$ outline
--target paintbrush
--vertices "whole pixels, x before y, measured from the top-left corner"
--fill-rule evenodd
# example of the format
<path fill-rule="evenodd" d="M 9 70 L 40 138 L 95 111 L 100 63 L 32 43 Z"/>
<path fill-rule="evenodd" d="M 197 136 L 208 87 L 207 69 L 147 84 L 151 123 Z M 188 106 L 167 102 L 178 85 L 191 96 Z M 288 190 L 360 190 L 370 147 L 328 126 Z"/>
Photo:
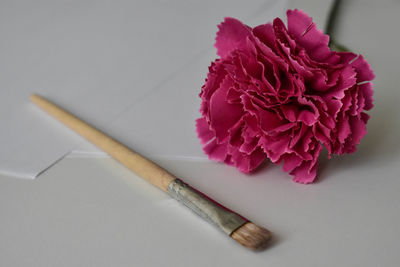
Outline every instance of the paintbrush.
<path fill-rule="evenodd" d="M 140 176 L 167 193 L 174 198 L 211 223 L 245 247 L 255 250 L 259 250 L 265 248 L 271 236 L 270 232 L 264 228 L 260 227 L 234 212 L 226 208 L 190 186 L 150 160 L 144 157 L 102 132 L 86 123 L 75 116 L 47 100 L 37 95 L 33 94 L 30 98 L 35 104 L 58 120 L 107 153 L 113 158 Z"/>

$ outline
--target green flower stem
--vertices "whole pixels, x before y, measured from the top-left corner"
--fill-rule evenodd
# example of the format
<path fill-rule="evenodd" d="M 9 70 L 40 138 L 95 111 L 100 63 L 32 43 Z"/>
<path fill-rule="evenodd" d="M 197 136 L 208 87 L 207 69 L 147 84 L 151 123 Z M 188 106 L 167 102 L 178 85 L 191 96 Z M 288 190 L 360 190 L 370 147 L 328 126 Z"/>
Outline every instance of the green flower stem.
<path fill-rule="evenodd" d="M 335 0 L 332 5 L 328 18 L 325 30 L 325 33 L 330 36 L 330 39 L 329 46 L 332 50 L 340 52 L 346 52 L 350 51 L 348 48 L 342 45 L 335 40 L 334 36 L 336 23 L 338 15 L 340 8 L 341 0 Z"/>

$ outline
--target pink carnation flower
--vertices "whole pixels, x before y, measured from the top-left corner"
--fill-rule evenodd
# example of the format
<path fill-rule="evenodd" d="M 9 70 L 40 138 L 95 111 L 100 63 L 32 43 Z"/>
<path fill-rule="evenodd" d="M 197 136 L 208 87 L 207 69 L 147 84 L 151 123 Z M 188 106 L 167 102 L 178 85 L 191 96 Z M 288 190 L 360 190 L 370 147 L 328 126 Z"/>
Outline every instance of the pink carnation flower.
<path fill-rule="evenodd" d="M 277 164 L 283 162 L 283 170 L 293 175 L 296 182 L 307 183 L 313 182 L 316 176 L 318 160 L 323 144 L 330 154 L 353 153 L 361 139 L 366 133 L 366 124 L 370 116 L 363 112 L 373 107 L 373 93 L 371 81 L 374 75 L 369 65 L 362 56 L 347 52 L 334 52 L 328 47 L 329 37 L 319 30 L 308 15 L 299 10 L 288 10 L 287 15 L 287 28 L 279 18 L 270 23 L 251 28 L 232 18 L 227 18 L 219 26 L 215 46 L 220 57 L 211 64 L 207 78 L 200 94 L 202 101 L 200 111 L 203 116 L 196 121 L 197 132 L 203 146 L 203 150 L 211 159 L 234 166 L 244 173 L 248 173 L 255 169 L 267 158 Z"/>

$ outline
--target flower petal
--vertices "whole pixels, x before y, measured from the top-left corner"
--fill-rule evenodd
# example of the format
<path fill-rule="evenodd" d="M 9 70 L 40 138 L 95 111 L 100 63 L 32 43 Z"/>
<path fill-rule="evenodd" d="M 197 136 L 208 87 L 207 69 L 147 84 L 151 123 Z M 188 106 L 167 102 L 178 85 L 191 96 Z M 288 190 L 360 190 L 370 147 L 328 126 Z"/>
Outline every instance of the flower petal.
<path fill-rule="evenodd" d="M 329 36 L 324 34 L 316 26 L 312 21 L 312 18 L 302 11 L 297 9 L 295 10 L 288 10 L 287 13 L 288 27 L 288 31 L 296 40 L 299 45 L 306 49 L 311 58 L 321 61 L 333 55 L 328 46 L 329 42 Z"/>
<path fill-rule="evenodd" d="M 216 138 L 220 141 L 224 140 L 228 135 L 228 131 L 240 118 L 242 114 L 242 108 L 240 104 L 231 104 L 226 101 L 229 89 L 233 84 L 232 79 L 225 79 L 221 84 L 220 88 L 213 95 L 210 100 L 210 123 L 211 127 L 215 132 Z"/>
<path fill-rule="evenodd" d="M 223 143 L 224 144 L 218 144 L 217 140 L 215 139 L 214 139 L 205 146 L 203 148 L 204 152 L 208 155 L 210 159 L 215 160 L 221 162 L 225 161 L 225 160 L 227 156 L 227 145 Z"/>
<path fill-rule="evenodd" d="M 366 133 L 366 124 L 369 117 L 364 111 L 373 108 L 373 93 L 371 80 L 375 77 L 364 57 L 348 52 L 333 52 L 328 47 L 329 37 L 317 28 L 310 17 L 300 10 L 289 10 L 287 14 L 288 20 L 287 28 L 281 19 L 277 18 L 271 23 L 263 24 L 252 29 L 234 18 L 227 18 L 219 27 L 215 45 L 220 58 L 211 64 L 207 78 L 200 95 L 202 101 L 200 110 L 202 117 L 196 121 L 196 130 L 205 152 L 211 159 L 235 166 L 240 171 L 247 173 L 257 168 L 267 156 L 275 165 L 283 162 L 283 170 L 294 176 L 294 181 L 301 183 L 313 182 L 317 173 L 318 160 L 323 145 L 327 148 L 329 158 L 333 153 L 340 154 L 354 152 L 361 139 Z"/>
<path fill-rule="evenodd" d="M 217 49 L 217 54 L 222 58 L 226 56 L 231 52 L 239 47 L 251 33 L 250 28 L 238 20 L 233 18 L 228 17 L 218 26 L 219 30 L 217 33 L 215 46 Z"/>
<path fill-rule="evenodd" d="M 375 76 L 371 68 L 369 63 L 364 59 L 362 55 L 359 55 L 359 57 L 351 63 L 351 67 L 352 65 L 356 71 L 357 75 L 357 81 L 358 83 L 366 81 L 370 81 L 374 79 L 376 77 Z"/>
<path fill-rule="evenodd" d="M 214 136 L 215 133 L 211 130 L 210 131 L 209 125 L 206 120 L 207 119 L 201 118 L 200 118 L 196 120 L 196 131 L 201 142 L 201 144 L 205 144 L 209 142 Z"/>

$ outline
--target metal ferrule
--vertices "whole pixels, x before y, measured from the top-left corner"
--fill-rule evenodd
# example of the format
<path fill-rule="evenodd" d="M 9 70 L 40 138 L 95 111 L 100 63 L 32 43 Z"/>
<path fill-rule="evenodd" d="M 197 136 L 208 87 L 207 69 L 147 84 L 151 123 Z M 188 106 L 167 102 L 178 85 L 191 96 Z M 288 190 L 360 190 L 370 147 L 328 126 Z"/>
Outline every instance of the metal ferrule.
<path fill-rule="evenodd" d="M 194 189 L 179 179 L 176 179 L 170 183 L 168 187 L 168 194 L 175 199 L 182 203 L 193 211 L 200 216 L 214 225 L 225 233 L 231 235 L 234 231 L 247 222 L 247 220 L 235 213 L 231 211 L 214 201 L 210 199 L 203 194 Z"/>

